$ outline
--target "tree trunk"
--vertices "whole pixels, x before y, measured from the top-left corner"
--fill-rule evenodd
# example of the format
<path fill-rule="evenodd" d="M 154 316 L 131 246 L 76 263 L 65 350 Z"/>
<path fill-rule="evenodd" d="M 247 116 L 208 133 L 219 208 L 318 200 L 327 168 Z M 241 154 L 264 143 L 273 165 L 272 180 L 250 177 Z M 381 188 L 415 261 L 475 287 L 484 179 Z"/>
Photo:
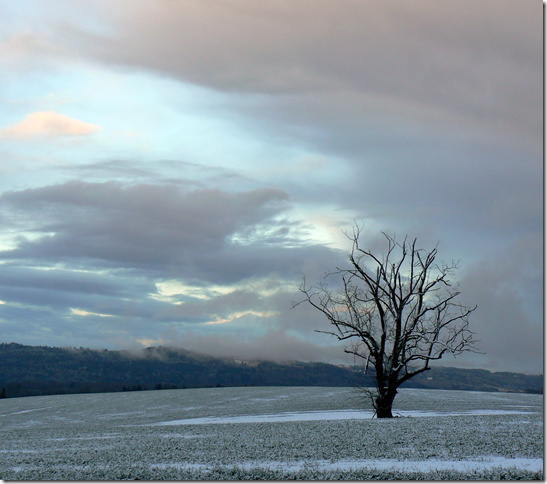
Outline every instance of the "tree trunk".
<path fill-rule="evenodd" d="M 376 409 L 376 414 L 377 418 L 393 418 L 392 411 L 392 406 L 395 395 L 389 395 L 382 396 L 378 396 L 375 403 Z"/>
<path fill-rule="evenodd" d="M 377 418 L 393 418 L 391 407 L 385 407 L 377 410 Z"/>

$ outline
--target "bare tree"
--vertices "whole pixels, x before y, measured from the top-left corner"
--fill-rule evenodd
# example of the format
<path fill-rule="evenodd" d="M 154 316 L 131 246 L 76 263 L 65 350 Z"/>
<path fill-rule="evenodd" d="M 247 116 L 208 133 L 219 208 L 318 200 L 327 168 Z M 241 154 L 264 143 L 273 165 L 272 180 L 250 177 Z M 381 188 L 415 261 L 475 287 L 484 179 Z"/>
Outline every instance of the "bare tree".
<path fill-rule="evenodd" d="M 305 278 L 299 290 L 306 296 L 298 304 L 307 302 L 325 315 L 334 328 L 330 331 L 317 331 L 335 336 L 338 340 L 350 343 L 345 349 L 346 353 L 353 355 L 363 362 L 365 374 L 372 375 L 376 383 L 376 389 L 369 393 L 378 418 L 391 418 L 393 402 L 400 384 L 429 369 L 431 360 L 439 360 L 446 354 L 458 355 L 465 351 L 475 351 L 473 334 L 469 329 L 468 316 L 477 308 L 468 308 L 456 301 L 459 291 L 451 285 L 449 278 L 458 268 L 457 262 L 436 264 L 437 246 L 428 252 L 416 247 L 417 240 L 398 242 L 393 237 L 383 233 L 387 243 L 387 252 L 380 257 L 359 247 L 359 228 L 355 228 L 352 236 L 347 237 L 353 242 L 349 256 L 350 268 L 328 273 L 326 277 L 337 275 L 342 279 L 338 289 L 330 290 L 325 281 L 308 287 Z"/>

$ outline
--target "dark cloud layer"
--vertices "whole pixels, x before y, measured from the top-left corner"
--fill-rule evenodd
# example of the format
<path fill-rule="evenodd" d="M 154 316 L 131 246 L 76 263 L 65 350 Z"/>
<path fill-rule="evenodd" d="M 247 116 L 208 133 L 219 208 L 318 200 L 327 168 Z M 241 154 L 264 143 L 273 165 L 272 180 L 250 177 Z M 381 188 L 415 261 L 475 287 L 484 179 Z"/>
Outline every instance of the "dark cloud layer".
<path fill-rule="evenodd" d="M 188 191 L 174 185 L 156 185 L 148 184 L 130 185 L 113 182 L 93 183 L 71 181 L 63 184 L 14 192 L 5 192 L 0 199 L 6 209 L 3 213 L 5 222 L 34 235 L 28 239 L 21 235 L 17 248 L 1 252 L 4 259 L 64 262 L 84 267 L 121 268 L 139 270 L 161 277 L 176 277 L 183 276 L 214 283 L 226 283 L 235 282 L 258 274 L 262 275 L 277 272 L 294 276 L 308 259 L 328 258 L 329 250 L 321 247 L 306 246 L 289 235 L 294 231 L 298 234 L 299 226 L 289 221 L 272 219 L 289 207 L 286 193 L 277 189 L 258 189 L 246 192 L 231 193 L 217 189 L 196 189 Z M 233 241 L 239 235 L 247 240 L 243 244 Z M 264 235 L 260 230 L 265 224 L 269 231 Z M 288 243 L 292 250 L 286 249 Z"/>
<path fill-rule="evenodd" d="M 229 91 L 272 93 L 304 92 L 315 91 L 321 97 L 333 92 L 356 91 L 400 101 L 419 111 L 425 108 L 463 117 L 469 121 L 524 132 L 536 139 L 541 139 L 542 108 L 537 102 L 542 92 L 541 70 L 542 60 L 542 8 L 540 3 L 490 0 L 439 3 L 434 0 L 408 1 L 360 1 L 346 0 L 340 5 L 324 0 L 310 0 L 301 2 L 267 1 L 257 3 L 240 0 L 221 2 L 196 1 L 182 3 L 142 2 L 132 9 L 112 8 L 117 30 L 116 36 L 82 35 L 82 31 L 70 30 L 77 47 L 104 62 L 153 70 L 187 81 Z"/>
<path fill-rule="evenodd" d="M 302 345 L 308 348 L 301 358 L 323 359 L 321 344 L 308 342 L 309 318 L 296 320 L 290 310 L 299 280 L 305 272 L 316 278 L 340 257 L 338 253 L 322 246 L 303 244 L 289 235 L 296 227 L 271 220 L 289 206 L 286 194 L 280 190 L 264 189 L 236 193 L 201 189 L 187 191 L 174 185 L 127 185 L 112 182 L 98 183 L 73 181 L 58 185 L 4 193 L 0 198 L 3 207 L 2 216 L 6 226 L 22 232 L 16 248 L 1 252 L 0 256 L 5 262 L 0 281 L 0 316 L 11 335 L 20 334 L 16 328 L 7 328 L 15 319 L 27 326 L 38 342 L 44 335 L 44 327 L 57 327 L 57 341 L 68 342 L 79 334 L 98 345 L 101 341 L 120 346 L 135 345 L 135 340 L 176 342 L 209 341 L 201 350 L 206 352 L 224 330 L 206 324 L 227 322 L 231 332 L 246 331 L 249 348 L 237 342 L 239 337 L 232 334 L 213 350 L 211 354 L 227 356 L 230 349 L 247 358 L 258 356 L 263 333 L 276 334 L 267 351 L 272 357 L 295 358 L 291 349 Z M 184 284 L 170 296 L 164 296 L 156 285 L 171 281 Z M 259 238 L 263 224 L 269 224 L 268 238 Z M 245 244 L 232 239 L 239 233 L 245 234 Z M 220 285 L 222 293 L 209 289 L 209 285 Z M 300 333 L 300 343 L 290 339 Z M 285 327 L 290 320 L 295 324 Z"/>
<path fill-rule="evenodd" d="M 144 185 L 124 186 L 116 182 L 94 183 L 73 181 L 60 185 L 4 193 L 1 198 L 2 203 L 12 205 L 18 225 L 25 218 L 33 232 L 43 234 L 39 239 L 22 242 L 16 250 L 5 252 L 5 257 L 38 259 L 42 258 L 64 260 L 73 258 L 95 259 L 107 265 L 137 267 L 181 263 L 189 253 L 220 248 L 227 237 L 246 227 L 271 218 L 283 208 L 287 195 L 278 189 L 260 189 L 248 192 L 232 194 L 215 189 L 204 189 L 185 192 L 173 185 Z"/>

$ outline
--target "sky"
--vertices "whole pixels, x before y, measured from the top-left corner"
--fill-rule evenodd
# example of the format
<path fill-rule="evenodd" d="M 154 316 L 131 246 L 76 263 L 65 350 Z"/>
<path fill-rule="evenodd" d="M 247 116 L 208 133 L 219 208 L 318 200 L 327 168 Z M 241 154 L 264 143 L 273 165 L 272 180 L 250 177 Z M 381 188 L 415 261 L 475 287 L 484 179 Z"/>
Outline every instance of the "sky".
<path fill-rule="evenodd" d="M 154 345 L 169 345 L 212 355 L 248 359 L 297 360 L 354 364 L 336 339 L 314 331 L 328 329 L 328 322 L 308 304 L 292 308 L 302 280 L 321 281 L 326 271 L 348 266 L 349 234 L 356 223 L 362 227 L 360 245 L 382 252 L 381 231 L 417 240 L 425 250 L 438 245 L 438 260 L 461 262 L 453 281 L 459 285 L 461 303 L 478 307 L 469 320 L 482 353 L 444 358 L 443 365 L 529 373 L 543 372 L 543 4 L 536 0 L 300 0 L 64 1 L 0 0 L 0 342 L 132 350 Z"/>

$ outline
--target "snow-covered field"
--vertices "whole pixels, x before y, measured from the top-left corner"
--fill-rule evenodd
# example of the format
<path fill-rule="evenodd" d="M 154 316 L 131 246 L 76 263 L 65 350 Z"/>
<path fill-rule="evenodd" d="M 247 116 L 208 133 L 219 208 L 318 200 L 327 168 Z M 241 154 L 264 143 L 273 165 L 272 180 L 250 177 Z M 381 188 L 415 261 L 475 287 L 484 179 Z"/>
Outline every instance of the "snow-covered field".
<path fill-rule="evenodd" d="M 395 401 L 395 412 L 400 418 L 385 420 L 371 419 L 372 411 L 360 408 L 367 403 L 353 389 L 304 387 L 250 387 L 173 390 L 121 393 L 47 396 L 0 400 L 0 479 L 11 480 L 192 479 L 377 479 L 501 479 L 506 478 L 543 479 L 543 397 L 539 395 L 402 389 Z"/>

